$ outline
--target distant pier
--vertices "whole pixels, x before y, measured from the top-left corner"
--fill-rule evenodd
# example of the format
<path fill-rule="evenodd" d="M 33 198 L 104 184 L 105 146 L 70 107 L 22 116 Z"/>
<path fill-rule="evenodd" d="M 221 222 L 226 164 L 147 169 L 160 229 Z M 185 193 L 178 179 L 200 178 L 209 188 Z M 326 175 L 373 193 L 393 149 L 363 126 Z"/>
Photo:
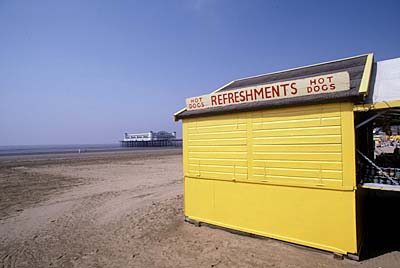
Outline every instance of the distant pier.
<path fill-rule="evenodd" d="M 143 141 L 120 141 L 121 147 L 182 147 L 182 139 L 176 139 L 174 140 L 163 140 Z"/>
<path fill-rule="evenodd" d="M 170 132 L 162 131 L 156 132 L 150 131 L 145 133 L 135 133 L 131 134 L 127 133 L 124 134 L 124 139 L 120 141 L 121 147 L 182 147 L 182 139 L 176 139 L 176 132 L 168 133 Z"/>

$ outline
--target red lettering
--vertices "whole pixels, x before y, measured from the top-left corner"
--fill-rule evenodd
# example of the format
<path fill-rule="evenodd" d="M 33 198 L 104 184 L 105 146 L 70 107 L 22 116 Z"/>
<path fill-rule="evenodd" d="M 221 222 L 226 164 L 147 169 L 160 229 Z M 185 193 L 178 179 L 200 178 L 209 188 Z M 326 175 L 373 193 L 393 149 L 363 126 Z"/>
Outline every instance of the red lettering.
<path fill-rule="evenodd" d="M 288 82 L 287 84 L 281 84 L 281 87 L 283 87 L 283 90 L 284 96 L 287 96 L 287 88 L 285 87 L 289 86 Z"/>
<path fill-rule="evenodd" d="M 307 93 L 312 93 L 312 87 L 308 86 L 310 87 L 307 87 Z"/>
<path fill-rule="evenodd" d="M 272 86 L 272 96 L 274 99 L 277 95 L 279 97 L 280 94 L 279 89 L 279 85 L 275 85 L 277 86 Z"/>
<path fill-rule="evenodd" d="M 318 81 L 319 84 L 323 84 L 325 80 L 324 78 L 319 78 Z"/>
<path fill-rule="evenodd" d="M 237 90 L 235 93 L 234 91 L 234 96 L 235 102 L 239 102 L 239 93 Z"/>
<path fill-rule="evenodd" d="M 212 107 L 213 105 L 217 105 L 216 98 L 215 94 L 214 96 L 213 94 L 211 97 L 211 103 Z"/>
<path fill-rule="evenodd" d="M 240 97 L 240 102 L 242 102 L 246 100 L 245 92 L 244 91 L 240 91 L 239 93 Z"/>
<path fill-rule="evenodd" d="M 335 84 L 330 84 L 330 88 L 331 90 L 335 90 L 336 88 Z"/>
<path fill-rule="evenodd" d="M 226 102 L 228 98 L 227 93 L 224 93 L 223 96 L 223 104 L 226 104 Z"/>
<path fill-rule="evenodd" d="M 311 81 L 310 79 L 310 85 L 316 84 L 316 82 L 317 84 L 316 79 L 312 79 Z"/>
<path fill-rule="evenodd" d="M 252 90 L 248 91 L 246 89 L 246 101 L 250 100 L 249 99 L 250 96 L 252 101 L 253 99 L 253 91 Z"/>
<path fill-rule="evenodd" d="M 220 93 L 218 96 L 218 104 L 221 105 L 223 104 L 222 100 L 222 96 Z"/>
<path fill-rule="evenodd" d="M 321 86 L 322 91 L 327 91 L 328 90 L 328 86 L 325 84 Z"/>
<path fill-rule="evenodd" d="M 319 86 L 315 86 L 314 89 L 315 92 L 319 92 L 320 91 L 320 87 Z"/>
<path fill-rule="evenodd" d="M 263 88 L 258 89 L 260 90 L 254 89 L 254 97 L 256 100 L 258 95 L 259 97 L 261 94 L 261 99 L 265 98 L 264 97 L 264 95 Z"/>
<path fill-rule="evenodd" d="M 270 97 L 271 99 L 271 87 L 267 86 L 266 88 L 265 86 L 265 98 L 269 99 Z"/>
<path fill-rule="evenodd" d="M 291 90 L 291 94 L 293 95 L 297 94 L 298 90 L 296 86 L 296 82 L 294 82 L 290 84 Z M 307 89 L 308 91 L 308 88 Z"/>
<path fill-rule="evenodd" d="M 193 102 L 195 103 L 190 103 L 189 105 L 189 109 L 194 109 L 206 107 L 204 106 L 206 105 L 202 102 Z"/>
<path fill-rule="evenodd" d="M 328 76 L 327 78 L 329 82 L 333 82 L 332 81 L 333 76 Z"/>
<path fill-rule="evenodd" d="M 233 98 L 234 94 L 231 92 L 229 93 L 228 94 L 228 103 L 234 103 L 234 99 Z"/>

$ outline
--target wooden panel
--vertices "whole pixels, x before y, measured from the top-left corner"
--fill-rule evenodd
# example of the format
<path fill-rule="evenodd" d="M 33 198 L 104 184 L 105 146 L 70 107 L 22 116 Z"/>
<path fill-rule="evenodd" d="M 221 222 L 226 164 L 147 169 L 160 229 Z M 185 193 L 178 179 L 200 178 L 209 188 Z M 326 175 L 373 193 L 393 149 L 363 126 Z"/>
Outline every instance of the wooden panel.
<path fill-rule="evenodd" d="M 246 145 L 247 143 L 246 138 L 233 138 L 231 139 L 227 138 L 225 139 L 217 139 L 191 140 L 190 141 L 188 147 L 189 145 L 189 151 L 191 145 L 198 146 L 204 145 L 205 146 L 227 145 Z"/>
<path fill-rule="evenodd" d="M 306 185 L 320 185 L 340 186 L 343 177 L 342 166 L 342 149 L 341 105 L 336 104 L 327 104 L 302 107 L 294 107 L 257 112 L 253 118 L 252 149 L 252 166 L 254 175 L 254 179 L 265 182 L 282 183 L 288 184 L 292 183 Z"/>
<path fill-rule="evenodd" d="M 195 158 L 191 158 L 190 161 L 190 163 L 194 162 L 199 163 L 206 165 L 217 165 L 226 166 L 226 165 L 247 167 L 247 159 L 225 159 L 211 158 L 205 159 Z"/>
<path fill-rule="evenodd" d="M 194 164 L 189 164 L 189 169 L 193 170 L 197 170 L 199 169 L 202 171 L 206 171 L 213 172 L 211 171 L 224 172 L 231 173 L 235 172 L 245 174 L 247 174 L 247 167 L 242 166 L 228 165 L 224 166 L 220 165 L 210 165 L 202 164 L 198 165 Z"/>
<path fill-rule="evenodd" d="M 216 151 L 206 152 L 190 152 L 189 150 L 189 160 L 190 158 L 209 159 L 217 158 L 220 159 L 246 159 L 247 157 L 247 153 L 245 152 L 231 152 L 229 153 Z"/>
<path fill-rule="evenodd" d="M 193 121 L 188 124 L 188 132 L 187 136 L 189 140 L 187 144 L 188 170 L 188 174 L 194 174 L 195 177 L 209 179 L 227 180 L 240 179 L 247 179 L 248 170 L 247 163 L 247 122 L 243 115 L 223 115 L 212 117 L 206 120 L 203 118 L 197 121 Z"/>
<path fill-rule="evenodd" d="M 332 104 L 312 105 L 305 106 L 299 107 L 288 107 L 277 109 L 272 109 L 261 111 L 260 112 L 262 116 L 262 117 L 267 118 L 265 117 L 280 116 L 293 116 L 294 112 L 293 114 L 294 109 L 298 109 L 297 110 L 295 115 L 314 115 L 316 112 L 321 113 L 328 114 L 328 115 L 333 112 L 334 113 L 340 111 L 338 107 L 337 103 L 330 103 Z"/>
<path fill-rule="evenodd" d="M 253 151 L 256 152 L 284 152 L 288 153 L 293 152 L 316 152 L 314 153 L 323 152 L 341 152 L 343 147 L 339 144 L 322 144 L 324 145 L 319 144 L 291 145 L 284 145 L 280 144 L 276 145 L 267 145 L 257 144 L 253 146 Z"/>
<path fill-rule="evenodd" d="M 291 160 L 296 160 L 300 159 L 304 161 L 316 160 L 317 161 L 341 161 L 342 157 L 341 153 L 313 153 L 315 152 L 309 153 L 295 152 L 287 153 L 281 152 L 283 153 L 277 152 L 258 152 L 253 154 L 253 159 L 262 160 L 284 160 L 282 161 Z"/>
<path fill-rule="evenodd" d="M 276 184 L 286 184 L 291 185 L 289 184 L 306 186 L 311 185 L 320 185 L 320 179 L 318 178 L 303 177 L 299 176 L 298 177 L 294 176 L 292 177 L 288 176 L 272 175 L 267 175 L 267 176 L 260 174 L 254 174 L 254 179 L 261 182 L 266 182 Z"/>
<path fill-rule="evenodd" d="M 197 146 L 192 145 L 191 147 L 190 145 L 190 152 L 223 152 L 227 153 L 232 152 L 247 152 L 247 148 L 246 146 L 242 146 L 222 145 L 211 145 L 205 146 L 207 145 L 202 146 L 197 145 Z"/>
<path fill-rule="evenodd" d="M 211 133 L 199 133 L 193 134 L 189 133 L 188 136 L 190 140 L 198 140 L 221 139 L 225 139 L 228 137 L 230 138 L 228 139 L 237 138 L 246 138 L 246 131 L 234 130 L 230 131 Z"/>
<path fill-rule="evenodd" d="M 189 164 L 189 170 L 202 174 L 202 173 L 207 172 L 227 173 L 232 174 L 240 174 L 247 175 L 247 167 L 233 166 L 235 165 L 230 166 L 226 166 L 208 165 L 203 165 Z"/>
<path fill-rule="evenodd" d="M 236 182 L 216 180 L 205 180 L 193 178 L 185 178 L 185 215 L 192 219 L 242 231 L 274 238 L 344 254 L 357 252 L 355 202 L 355 192 L 320 189 L 313 189 L 302 187 L 293 187 Z M 332 186 L 338 182 L 328 181 Z M 293 184 L 299 182 L 294 180 Z"/>
<path fill-rule="evenodd" d="M 297 120 L 290 120 L 292 119 L 269 122 L 264 122 L 254 123 L 253 127 L 255 130 L 260 129 L 283 129 L 303 127 L 308 127 L 331 126 L 336 126 L 340 125 L 341 122 L 340 117 L 330 117 L 328 118 L 317 118 Z"/>
<path fill-rule="evenodd" d="M 250 112 L 194 118 L 185 121 L 184 126 L 187 139 L 185 151 L 187 159 L 187 168 L 199 178 L 214 179 L 243 179 L 254 181 L 279 183 L 314 186 L 341 187 L 345 172 L 343 172 L 343 153 L 345 149 L 342 143 L 342 136 L 344 132 L 342 124 L 343 107 L 349 110 L 348 104 L 325 104 Z M 351 125 L 350 120 L 353 118 L 347 115 L 346 128 Z"/>
<path fill-rule="evenodd" d="M 326 112 L 320 109 L 314 109 L 305 111 L 301 110 L 300 109 L 297 113 L 293 113 L 293 110 L 289 112 L 289 111 L 285 113 L 279 113 L 263 112 L 260 118 L 260 122 L 267 123 L 271 122 L 284 121 L 300 121 L 314 119 L 327 118 L 331 118 L 340 117 L 340 109 L 335 108 L 337 109 L 333 110 L 330 110 Z"/>
<path fill-rule="evenodd" d="M 341 142 L 341 135 L 316 135 L 314 136 L 304 136 L 284 137 L 280 136 L 270 137 L 262 137 L 254 138 L 253 140 L 254 144 L 261 144 L 268 145 L 279 144 L 286 145 L 305 144 L 303 145 L 310 144 L 340 144 Z"/>
<path fill-rule="evenodd" d="M 293 168 L 293 167 L 306 169 L 337 170 L 341 170 L 342 168 L 342 163 L 338 161 L 338 162 L 311 161 L 297 160 L 288 161 L 278 160 L 254 160 L 253 165 L 255 167 L 264 167 L 266 166 L 274 168 Z"/>
<path fill-rule="evenodd" d="M 215 171 L 211 172 L 205 171 L 201 171 L 200 173 L 202 178 L 203 177 L 208 179 L 223 180 L 238 180 L 242 179 L 243 180 L 247 180 L 247 174 L 231 173 L 219 172 Z"/>
<path fill-rule="evenodd" d="M 340 135 L 341 133 L 341 127 L 339 126 L 327 126 L 323 127 L 319 127 L 297 128 L 275 129 L 267 129 L 257 130 L 253 132 L 253 137 L 265 137 L 288 136 L 304 136 L 327 135 Z"/>
<path fill-rule="evenodd" d="M 268 176 L 270 175 L 275 176 L 296 177 L 311 178 L 318 178 L 337 179 L 341 179 L 343 174 L 339 171 L 319 170 L 292 168 L 282 168 L 258 167 L 254 167 L 254 174 Z"/>
<path fill-rule="evenodd" d="M 247 125 L 242 123 L 238 123 L 236 124 L 228 124 L 216 126 L 212 125 L 213 126 L 195 127 L 189 127 L 188 129 L 188 133 L 192 134 L 193 133 L 209 133 L 228 132 L 234 130 L 246 130 Z"/>
<path fill-rule="evenodd" d="M 193 122 L 196 126 L 196 128 L 210 127 L 219 126 L 236 125 L 241 124 L 246 124 L 246 119 L 244 118 L 240 118 L 240 115 L 236 115 L 232 116 L 228 115 L 229 116 L 223 115 L 225 116 L 217 116 L 201 118 Z"/>
<path fill-rule="evenodd" d="M 343 175 L 344 173 L 343 182 L 343 186 L 352 187 L 356 187 L 356 175 L 355 144 L 354 121 L 354 114 L 353 109 L 354 105 L 351 103 L 341 103 L 342 117 L 342 129 L 343 133 L 342 134 L 344 138 L 342 142 L 343 158 L 342 160 L 343 164 Z"/>

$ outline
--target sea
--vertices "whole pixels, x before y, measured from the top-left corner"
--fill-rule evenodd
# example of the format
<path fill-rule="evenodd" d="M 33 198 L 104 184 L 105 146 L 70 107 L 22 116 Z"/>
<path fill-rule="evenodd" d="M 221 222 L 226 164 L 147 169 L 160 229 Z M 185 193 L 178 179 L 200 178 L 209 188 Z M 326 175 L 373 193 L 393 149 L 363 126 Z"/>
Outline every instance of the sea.
<path fill-rule="evenodd" d="M 57 145 L 20 145 L 4 146 L 0 146 L 0 156 L 23 155 L 45 154 L 68 153 L 82 153 L 97 152 L 118 151 L 122 151 L 150 149 L 151 148 L 125 147 L 121 147 L 119 143 L 113 143 L 111 144 L 79 144 Z"/>

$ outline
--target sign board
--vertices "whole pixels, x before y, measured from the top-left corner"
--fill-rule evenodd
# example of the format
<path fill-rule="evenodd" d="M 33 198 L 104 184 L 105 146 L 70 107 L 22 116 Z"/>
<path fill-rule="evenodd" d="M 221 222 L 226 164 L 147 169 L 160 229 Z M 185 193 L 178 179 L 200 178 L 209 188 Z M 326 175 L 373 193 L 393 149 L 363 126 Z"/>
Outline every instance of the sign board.
<path fill-rule="evenodd" d="M 226 91 L 217 92 L 210 94 L 186 99 L 186 110 L 195 110 L 231 105 L 261 101 L 269 101 L 281 99 L 320 94 L 327 94 L 342 91 L 350 90 L 350 80 L 348 72 L 340 72 L 289 81 L 262 84 Z"/>

